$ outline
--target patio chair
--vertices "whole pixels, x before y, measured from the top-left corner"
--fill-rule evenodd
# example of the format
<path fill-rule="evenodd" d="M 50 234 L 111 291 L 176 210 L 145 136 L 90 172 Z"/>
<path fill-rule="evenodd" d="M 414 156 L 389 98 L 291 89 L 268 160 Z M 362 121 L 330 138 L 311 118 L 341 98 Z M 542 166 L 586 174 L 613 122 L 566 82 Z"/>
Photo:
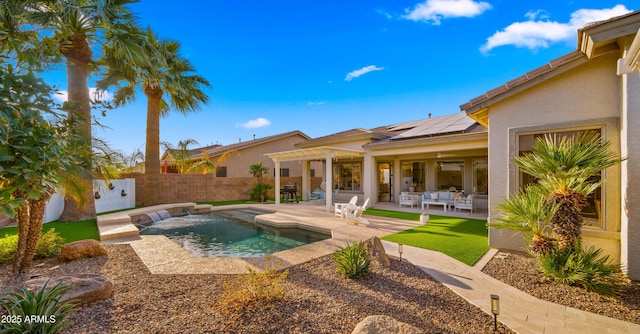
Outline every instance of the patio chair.
<path fill-rule="evenodd" d="M 362 206 L 350 207 L 345 207 L 345 211 L 346 221 L 349 224 L 350 220 L 354 220 L 357 222 L 367 225 L 369 225 L 369 221 L 366 218 L 362 217 L 363 212 L 366 210 L 369 203 L 369 198 L 367 198 Z"/>
<path fill-rule="evenodd" d="M 335 209 L 335 216 L 342 218 L 344 218 L 344 211 L 345 207 L 350 206 L 355 206 L 357 202 L 357 197 L 355 194 L 348 203 L 334 203 Z"/>
<path fill-rule="evenodd" d="M 463 209 L 470 210 L 471 213 L 475 212 L 476 206 L 475 196 L 476 195 L 472 194 L 465 197 L 461 197 L 454 202 L 455 210 L 461 210 Z"/>
<path fill-rule="evenodd" d="M 307 190 L 307 192 L 308 200 L 314 204 L 318 204 L 316 205 L 322 204 L 322 196 L 319 194 L 315 194 L 313 193 L 309 190 Z"/>

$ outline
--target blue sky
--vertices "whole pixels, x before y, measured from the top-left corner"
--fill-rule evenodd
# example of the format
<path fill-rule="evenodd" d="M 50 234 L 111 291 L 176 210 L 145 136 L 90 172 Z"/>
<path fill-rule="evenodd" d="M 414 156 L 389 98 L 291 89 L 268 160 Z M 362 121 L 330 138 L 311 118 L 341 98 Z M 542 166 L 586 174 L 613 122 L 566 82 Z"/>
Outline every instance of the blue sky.
<path fill-rule="evenodd" d="M 405 0 L 335 1 L 176 1 L 144 0 L 134 6 L 143 26 L 149 25 L 162 37 L 181 41 L 183 54 L 213 86 L 207 92 L 211 101 L 198 112 L 185 115 L 175 112 L 161 120 L 161 140 L 174 144 L 186 138 L 196 139 L 203 146 L 216 143 L 224 145 L 289 131 L 300 130 L 313 138 L 357 127 L 369 128 L 425 118 L 430 113 L 435 116 L 460 112 L 459 105 L 534 68 L 576 49 L 577 29 L 586 22 L 604 19 L 638 9 L 638 4 L 631 1 L 588 0 L 572 1 L 543 0 L 537 1 L 503 0 L 490 1 L 446 0 L 409 1 Z M 104 117 L 96 115 L 110 130 L 95 129 L 93 134 L 108 141 L 112 147 L 130 153 L 139 147 L 144 151 L 146 99 L 140 92 L 136 103 L 110 112 Z M 51 73 L 50 81 L 65 90 L 64 75 Z"/>

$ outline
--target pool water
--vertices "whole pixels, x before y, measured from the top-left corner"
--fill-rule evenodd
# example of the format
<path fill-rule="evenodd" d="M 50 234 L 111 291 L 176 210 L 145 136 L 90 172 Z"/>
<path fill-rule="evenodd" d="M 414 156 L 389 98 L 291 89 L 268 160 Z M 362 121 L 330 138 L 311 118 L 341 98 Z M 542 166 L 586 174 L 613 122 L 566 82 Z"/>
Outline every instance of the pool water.
<path fill-rule="evenodd" d="M 250 209 L 242 209 L 240 210 L 228 210 L 205 214 L 189 215 L 181 217 L 174 217 L 162 220 L 145 227 L 141 227 L 140 235 L 164 235 L 176 243 L 196 257 L 259 257 L 308 244 L 330 238 L 329 235 L 296 228 L 281 229 L 254 223 L 255 216 L 266 212 Z"/>

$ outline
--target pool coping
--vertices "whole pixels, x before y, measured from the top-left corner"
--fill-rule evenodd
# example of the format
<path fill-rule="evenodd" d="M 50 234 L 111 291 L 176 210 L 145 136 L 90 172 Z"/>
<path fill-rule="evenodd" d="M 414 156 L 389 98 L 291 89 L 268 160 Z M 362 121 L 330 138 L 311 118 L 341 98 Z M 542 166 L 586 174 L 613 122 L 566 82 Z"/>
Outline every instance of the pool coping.
<path fill-rule="evenodd" d="M 293 203 L 280 205 L 250 204 L 231 205 L 207 208 L 211 211 L 235 209 L 253 209 L 272 212 L 255 217 L 260 223 L 278 227 L 297 227 L 315 231 L 330 232 L 331 238 L 269 255 L 264 257 L 248 258 L 205 258 L 195 257 L 165 236 L 157 235 L 147 235 L 102 241 L 106 244 L 117 243 L 126 243 L 130 245 L 152 274 L 237 274 L 246 273 L 250 270 L 264 270 L 269 268 L 284 269 L 330 254 L 347 243 L 367 239 L 373 236 L 380 237 L 421 225 L 419 221 L 408 221 L 385 217 L 369 216 L 370 226 L 352 223 L 347 224 L 344 219 L 337 217 L 331 212 L 326 212 L 324 207 Z M 125 216 L 129 217 L 140 214 L 140 208 L 133 213 L 126 211 L 115 214 L 111 217 L 102 217 L 100 224 L 108 223 L 110 219 L 124 220 Z M 146 213 L 166 209 L 167 205 L 145 208 Z M 176 208 L 194 203 L 176 203 Z M 202 206 L 198 212 L 207 212 Z"/>

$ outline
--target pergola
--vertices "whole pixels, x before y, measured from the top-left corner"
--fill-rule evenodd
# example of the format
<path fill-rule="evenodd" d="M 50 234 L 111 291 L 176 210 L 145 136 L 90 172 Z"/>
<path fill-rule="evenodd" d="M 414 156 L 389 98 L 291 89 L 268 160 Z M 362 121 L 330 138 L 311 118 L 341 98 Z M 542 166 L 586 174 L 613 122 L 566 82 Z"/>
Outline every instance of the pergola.
<path fill-rule="evenodd" d="M 275 171 L 280 170 L 280 163 L 284 161 L 300 161 L 304 162 L 302 166 L 302 190 L 303 197 L 310 189 L 310 161 L 316 161 L 318 160 L 325 161 L 323 179 L 327 185 L 326 198 L 326 208 L 327 212 L 332 211 L 333 193 L 331 188 L 333 187 L 332 168 L 333 159 L 360 157 L 364 156 L 364 150 L 359 150 L 325 146 L 264 154 L 275 162 Z M 276 204 L 280 204 L 280 173 L 276 173 L 275 178 L 275 196 Z"/>

